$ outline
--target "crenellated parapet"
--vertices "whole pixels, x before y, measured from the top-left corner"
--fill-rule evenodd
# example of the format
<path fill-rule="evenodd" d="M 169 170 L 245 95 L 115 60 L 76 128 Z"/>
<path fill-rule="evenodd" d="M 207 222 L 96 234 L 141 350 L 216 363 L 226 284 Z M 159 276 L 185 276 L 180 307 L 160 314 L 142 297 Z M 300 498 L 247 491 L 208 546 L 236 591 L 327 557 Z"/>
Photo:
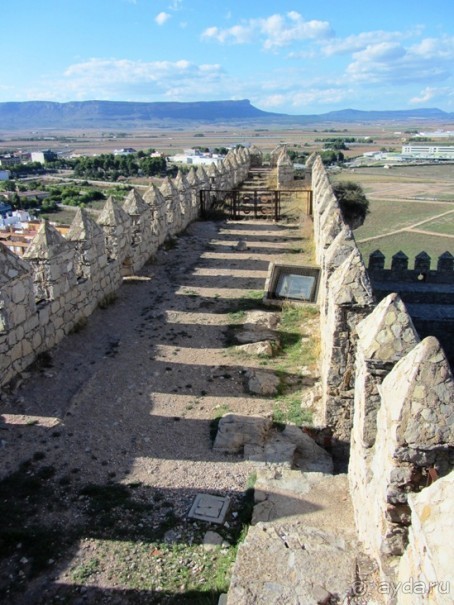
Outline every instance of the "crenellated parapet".
<path fill-rule="evenodd" d="M 418 310 L 429 315 L 428 323 L 435 321 L 431 297 L 435 299 L 438 315 L 445 309 L 452 315 L 453 256 L 448 252 L 441 254 L 435 269 L 427 252 L 418 253 L 411 268 L 407 255 L 401 251 L 392 256 L 390 269 L 385 269 L 386 259 L 379 249 L 370 255 L 367 271 L 352 233 L 343 221 L 336 198 L 320 158 L 311 159 L 314 231 L 316 254 L 321 270 L 319 294 L 321 341 L 321 401 L 316 412 L 315 422 L 331 432 L 333 453 L 349 454 L 349 482 L 358 534 L 366 549 L 379 564 L 381 580 L 394 583 L 420 580 L 426 586 L 446 578 L 443 553 L 452 546 L 444 531 L 443 511 L 448 509 L 446 502 L 453 500 L 454 435 L 454 380 L 446 352 L 436 337 L 428 336 L 421 340 Z M 415 600 L 415 594 L 408 600 L 403 591 L 385 601 L 393 604 L 443 604 L 448 602 L 434 590 Z M 439 498 L 432 506 L 424 495 L 429 490 Z M 437 319 L 439 326 L 444 326 L 441 315 Z"/>
<path fill-rule="evenodd" d="M 250 167 L 253 168 L 259 168 L 262 166 L 263 162 L 263 155 L 259 148 L 257 146 L 253 145 L 249 147 L 250 161 Z"/>
<path fill-rule="evenodd" d="M 276 164 L 277 186 L 278 189 L 285 189 L 292 188 L 294 184 L 295 173 L 293 163 L 288 154 L 285 145 L 277 159 Z"/>
<path fill-rule="evenodd" d="M 145 262 L 156 251 L 150 248 L 150 244 L 152 240 L 153 212 L 151 207 L 146 203 L 141 195 L 133 188 L 127 196 L 123 205 L 123 209 L 130 218 L 131 241 L 128 259 L 128 263 L 123 262 L 123 274 L 132 274 L 142 267 Z"/>
<path fill-rule="evenodd" d="M 78 281 L 87 280 L 96 280 L 107 263 L 107 254 L 105 242 L 104 231 L 85 209 L 78 208 L 70 228 L 65 238 L 72 243 L 75 251 L 75 259 L 74 257 L 76 277 Z"/>
<path fill-rule="evenodd" d="M 110 196 L 107 200 L 97 220 L 98 224 L 103 228 L 108 261 L 116 260 L 121 264 L 128 255 L 132 237 L 131 226 L 131 219 L 118 203 Z"/>
<path fill-rule="evenodd" d="M 270 154 L 270 167 L 275 169 L 278 165 L 280 159 L 283 155 L 288 157 L 287 150 L 287 145 L 285 144 L 280 144 L 273 149 Z"/>
<path fill-rule="evenodd" d="M 166 177 L 161 184 L 160 191 L 165 201 L 167 227 L 166 225 L 167 234 L 172 237 L 176 235 L 181 230 L 182 220 L 180 198 L 179 192 L 172 179 Z"/>
<path fill-rule="evenodd" d="M 44 221 L 22 257 L 32 265 L 35 297 L 36 302 L 47 301 L 54 301 L 65 295 L 76 284 L 75 261 L 75 252 L 73 247 L 48 221 Z"/>
<path fill-rule="evenodd" d="M 410 350 L 395 363 L 403 351 L 395 351 L 394 355 L 385 354 L 386 363 L 381 367 L 375 368 L 369 359 L 361 365 L 371 368 L 364 374 L 370 378 L 369 386 L 373 395 L 372 402 L 361 393 L 364 386 L 360 380 L 356 386 L 358 401 L 353 431 L 349 475 L 355 518 L 359 536 L 369 552 L 379 563 L 383 580 L 395 582 L 399 558 L 406 550 L 412 518 L 410 506 L 412 495 L 419 493 L 440 477 L 452 475 L 454 446 L 454 380 L 445 354 L 436 338 L 430 336 L 416 345 L 410 328 L 403 325 L 403 334 L 407 333 L 405 348 Z M 438 528 L 441 542 L 444 530 L 442 522 Z M 387 332 L 384 326 L 376 335 L 376 339 Z"/>
<path fill-rule="evenodd" d="M 160 188 L 153 184 L 142 196 L 134 188 L 121 205 L 110 196 L 98 217 L 84 209 L 79 208 L 65 237 L 47 221 L 43 223 L 21 259 L 0 243 L 0 384 L 4 385 L 33 362 L 39 354 L 51 348 L 118 290 L 124 277 L 136 273 L 169 237 L 174 237 L 198 217 L 200 210 L 200 189 L 210 189 L 210 178 L 203 167 L 191 170 L 188 176 L 179 173 L 176 179 L 165 178 Z M 230 158 L 211 169 L 212 176 L 222 188 L 228 185 L 229 189 L 248 173 L 251 155 L 243 149 L 230 152 Z"/>
<path fill-rule="evenodd" d="M 322 393 L 321 403 L 316 412 L 316 423 L 329 429 L 333 437 L 333 447 L 337 449 L 340 455 L 347 455 L 352 425 L 356 345 L 357 335 L 354 327 L 374 309 L 375 302 L 369 277 L 351 230 L 344 221 L 336 198 L 321 159 L 318 155 L 312 163 L 313 214 L 314 236 L 317 261 L 321 267 L 319 292 L 321 338 L 322 348 L 320 362 L 320 369 Z"/>
<path fill-rule="evenodd" d="M 162 245 L 167 235 L 167 226 L 166 203 L 165 199 L 160 190 L 155 184 L 152 184 L 150 188 L 144 193 L 143 198 L 146 204 L 150 207 L 152 212 L 151 235 L 151 240 L 150 247 L 151 255 L 153 255 L 160 245 Z"/>
<path fill-rule="evenodd" d="M 438 257 L 436 267 L 432 267 L 432 259 L 424 250 L 415 256 L 412 268 L 409 262 L 409 258 L 404 252 L 400 251 L 393 255 L 391 259 L 390 268 L 385 269 L 386 263 L 386 257 L 380 250 L 376 250 L 369 255 L 369 262 L 368 269 L 371 276 L 377 282 L 381 281 L 385 282 L 394 281 L 411 282 L 415 283 L 422 282 L 438 284 L 446 283 L 447 284 L 454 283 L 454 257 L 448 250 Z"/>

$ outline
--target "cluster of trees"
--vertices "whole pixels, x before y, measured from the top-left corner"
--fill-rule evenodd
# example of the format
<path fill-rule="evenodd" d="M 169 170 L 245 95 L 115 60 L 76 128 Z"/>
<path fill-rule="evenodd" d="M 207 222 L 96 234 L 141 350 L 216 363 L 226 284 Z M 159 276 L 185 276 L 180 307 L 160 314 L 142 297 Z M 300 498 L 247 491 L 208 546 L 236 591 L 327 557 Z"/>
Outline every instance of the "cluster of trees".
<path fill-rule="evenodd" d="M 291 161 L 295 163 L 299 163 L 303 164 L 305 163 L 308 156 L 308 154 L 300 151 L 294 150 L 287 150 L 287 153 Z"/>
<path fill-rule="evenodd" d="M 14 179 L 20 176 L 26 176 L 44 174 L 45 170 L 43 166 L 40 162 L 30 162 L 25 164 L 17 164 L 9 166 L 8 165 L 8 169 L 11 173 L 11 175 Z"/>
<path fill-rule="evenodd" d="M 346 159 L 342 151 L 338 151 L 331 149 L 327 149 L 329 150 L 324 150 L 320 152 L 320 156 L 322 161 L 324 165 L 331 165 L 341 163 Z"/>
<path fill-rule="evenodd" d="M 354 143 L 369 144 L 375 142 L 370 138 L 344 137 L 327 137 L 325 138 L 316 138 L 314 142 L 324 142 L 324 149 L 344 150 L 348 149 L 347 144 L 350 143 Z"/>
<path fill-rule="evenodd" d="M 14 209 L 39 210 L 46 213 L 58 211 L 58 204 L 72 206 L 85 207 L 93 202 L 105 200 L 109 194 L 121 200 L 130 189 L 130 186 L 119 185 L 109 189 L 107 193 L 93 187 L 88 186 L 87 182 L 83 185 L 67 184 L 69 185 L 47 185 L 33 180 L 26 184 L 12 180 L 0 182 L 0 190 L 6 191 L 10 192 L 9 201 Z M 20 196 L 19 194 L 28 191 L 43 191 L 49 195 L 44 199 L 39 199 L 39 196 L 29 197 Z"/>
<path fill-rule="evenodd" d="M 120 177 L 143 176 L 153 176 L 166 174 L 167 166 L 166 159 L 162 157 L 149 157 L 152 150 L 147 153 L 142 151 L 132 154 L 123 155 L 103 154 L 93 157 L 84 156 L 79 158 L 69 159 L 61 159 L 54 162 L 50 162 L 45 166 L 54 169 L 60 169 L 64 168 L 73 170 L 75 176 L 89 179 L 115 181 Z"/>
<path fill-rule="evenodd" d="M 99 190 L 91 188 L 85 189 L 72 185 L 58 186 L 53 185 L 46 188 L 50 195 L 45 201 L 49 202 L 60 203 L 71 206 L 77 206 L 84 207 L 88 204 L 94 201 L 105 200 L 106 196 Z"/>
<path fill-rule="evenodd" d="M 360 184 L 350 181 L 340 181 L 333 184 L 333 190 L 337 198 L 345 222 L 353 229 L 360 227 L 364 222 L 366 216 L 369 212 L 369 202 Z"/>
<path fill-rule="evenodd" d="M 343 152 L 331 149 L 326 149 L 319 152 L 323 163 L 326 165 L 331 165 L 343 162 L 345 158 Z M 287 150 L 287 154 L 292 162 L 304 164 L 306 161 L 309 154 L 301 151 L 295 150 Z"/>
<path fill-rule="evenodd" d="M 225 147 L 216 147 L 212 149 L 209 148 L 209 147 L 195 146 L 192 148 L 199 151 L 202 153 L 213 153 L 219 155 L 227 155 L 229 150 Z"/>

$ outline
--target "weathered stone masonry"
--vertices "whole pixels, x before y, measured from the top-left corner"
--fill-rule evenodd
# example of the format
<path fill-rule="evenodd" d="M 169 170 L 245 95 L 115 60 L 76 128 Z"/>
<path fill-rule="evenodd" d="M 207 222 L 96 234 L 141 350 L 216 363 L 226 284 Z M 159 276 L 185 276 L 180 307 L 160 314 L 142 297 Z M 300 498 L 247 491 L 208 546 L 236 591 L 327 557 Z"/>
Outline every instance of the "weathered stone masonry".
<path fill-rule="evenodd" d="M 141 196 L 135 189 L 129 193 L 122 207 L 109 197 L 96 222 L 86 210 L 78 209 L 66 238 L 45 221 L 21 259 L 0 243 L 0 386 L 5 384 L 31 364 L 39 354 L 49 350 L 97 308 L 111 297 L 121 285 L 123 277 L 139 270 L 165 240 L 183 231 L 199 215 L 199 193 L 201 189 L 232 189 L 246 179 L 250 165 L 250 154 L 245 148 L 230 152 L 218 166 L 192 168 L 187 177 L 180 173 L 175 180 L 166 179 L 160 188 L 153 185 Z"/>
<path fill-rule="evenodd" d="M 312 158 L 313 217 L 317 259 L 321 267 L 320 306 L 322 348 L 321 367 L 322 400 L 317 423 L 329 429 L 338 452 L 349 453 L 349 480 L 358 533 L 367 550 L 379 563 L 382 579 L 389 582 L 419 582 L 418 589 L 422 594 L 398 592 L 388 594 L 388 602 L 446 604 L 452 602 L 454 579 L 448 561 L 453 559 L 452 522 L 454 510 L 454 380 L 445 352 L 436 337 L 430 336 L 421 341 L 406 306 L 398 294 L 388 288 L 377 306 L 369 276 L 350 230 L 344 223 L 335 196 L 320 158 Z M 399 265 L 400 254 L 389 271 L 376 264 L 377 258 L 371 258 L 371 273 L 376 282 L 392 284 L 402 272 L 408 282 L 417 282 L 423 268 L 425 279 L 452 283 L 452 256 L 447 253 L 440 258 L 437 271 L 431 271 L 425 254 L 419 255 L 414 270 L 408 271 L 407 260 Z M 449 582 L 453 585 L 446 593 Z"/>

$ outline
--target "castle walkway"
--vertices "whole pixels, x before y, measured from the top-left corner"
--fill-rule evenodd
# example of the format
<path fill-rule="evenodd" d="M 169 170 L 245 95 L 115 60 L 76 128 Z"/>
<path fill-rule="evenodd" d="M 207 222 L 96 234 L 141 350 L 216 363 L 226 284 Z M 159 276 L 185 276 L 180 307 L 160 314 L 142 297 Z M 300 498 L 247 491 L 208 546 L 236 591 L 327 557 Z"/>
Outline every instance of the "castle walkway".
<path fill-rule="evenodd" d="M 230 524 L 220 532 L 227 537 L 240 530 L 246 484 L 255 467 L 240 456 L 217 453 L 211 448 L 210 426 L 214 418 L 230 411 L 245 415 L 270 415 L 274 398 L 249 394 L 245 385 L 245 371 L 261 364 L 257 357 L 247 361 L 232 354 L 227 347 L 232 317 L 263 290 L 269 261 L 298 260 L 302 233 L 296 225 L 264 221 L 192 223 L 171 249 L 160 249 L 155 259 L 123 284 L 113 305 L 96 311 L 82 327 L 45 355 L 4 394 L 1 402 L 2 476 L 10 475 L 2 493 L 4 507 L 24 529 L 23 535 L 13 540 L 10 558 L 0 561 L 3 570 L 22 559 L 23 575 L 2 576 L 0 591 L 8 603 L 52 604 L 63 598 L 74 604 L 82 593 L 87 603 L 204 602 L 195 588 L 191 590 L 195 600 L 181 601 L 182 596 L 199 582 L 206 559 L 197 568 L 195 552 L 174 563 L 177 548 L 196 548 L 202 541 L 207 528 L 187 520 L 187 514 L 196 494 L 202 492 L 231 497 Z M 39 480 L 31 496 L 24 497 L 24 482 Z M 175 564 L 171 584 L 166 584 L 164 568 Z M 40 551 L 44 559 L 36 569 L 32 566 Z M 27 528 L 34 527 L 31 542 Z M 236 247 L 241 238 L 247 247 Z M 222 556 L 231 557 L 228 547 Z M 152 548 L 156 543 L 169 545 Z"/>

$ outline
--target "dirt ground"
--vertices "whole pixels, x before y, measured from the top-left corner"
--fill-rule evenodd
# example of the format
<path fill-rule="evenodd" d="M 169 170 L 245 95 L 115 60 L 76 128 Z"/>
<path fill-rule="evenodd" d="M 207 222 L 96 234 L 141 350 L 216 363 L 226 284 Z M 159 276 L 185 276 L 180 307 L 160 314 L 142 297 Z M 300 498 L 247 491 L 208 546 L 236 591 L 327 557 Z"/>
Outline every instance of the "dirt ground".
<path fill-rule="evenodd" d="M 260 362 L 240 359 L 227 349 L 232 313 L 259 303 L 257 294 L 263 290 L 269 262 L 284 258 L 298 261 L 302 232 L 296 225 L 254 221 L 248 222 L 200 222 L 192 224 L 171 249 L 158 251 L 157 257 L 121 287 L 116 301 L 105 310 L 98 309 L 79 332 L 70 335 L 2 394 L 0 406 L 1 511 L 4 531 L 0 540 L 0 601 L 9 605 L 67 603 L 214 603 L 217 599 L 216 587 L 207 592 L 202 586 L 216 571 L 216 556 L 220 565 L 230 565 L 246 507 L 245 490 L 254 468 L 240 457 L 223 455 L 212 451 L 210 435 L 213 419 L 228 411 L 244 414 L 271 414 L 273 399 L 248 394 L 245 387 L 245 369 Z M 230 496 L 232 504 L 227 526 L 222 529 L 226 547 L 214 557 L 199 550 L 207 527 L 187 520 L 187 513 L 197 492 Z M 240 238 L 248 243 L 245 252 L 235 248 Z"/>

